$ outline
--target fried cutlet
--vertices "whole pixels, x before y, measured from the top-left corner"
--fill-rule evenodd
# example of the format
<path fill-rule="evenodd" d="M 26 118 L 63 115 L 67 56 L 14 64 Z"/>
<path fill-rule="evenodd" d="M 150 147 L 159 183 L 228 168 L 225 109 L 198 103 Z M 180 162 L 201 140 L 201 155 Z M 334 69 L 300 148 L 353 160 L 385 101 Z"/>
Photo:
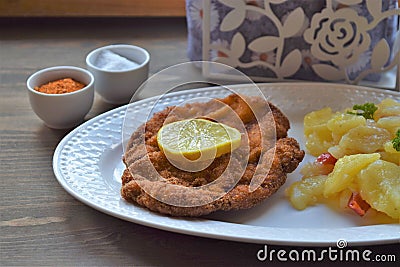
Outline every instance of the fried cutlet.
<path fill-rule="evenodd" d="M 208 214 L 219 210 L 248 209 L 266 199 L 274 193 L 285 183 L 287 174 L 295 170 L 304 157 L 304 153 L 295 139 L 286 136 L 290 126 L 288 119 L 278 108 L 258 97 L 244 98 L 236 94 L 232 94 L 225 98 L 201 103 L 192 103 L 177 107 L 169 107 L 160 112 L 154 114 L 152 118 L 133 133 L 128 144 L 123 158 L 126 168 L 122 176 L 121 196 L 127 201 L 138 204 L 156 212 L 174 216 L 199 216 Z M 235 127 L 240 127 L 238 121 L 243 124 L 246 137 L 243 141 L 243 145 L 235 151 L 218 157 L 205 169 L 195 172 L 185 171 L 171 164 L 157 145 L 157 134 L 163 124 L 188 118 L 194 118 L 199 117 L 211 119 Z M 212 184 L 223 175 L 227 180 L 204 191 L 202 187 Z M 183 193 L 178 189 L 183 187 L 200 189 L 194 193 L 189 195 Z M 167 201 L 160 201 L 160 199 L 178 200 L 186 205 L 172 205 Z M 238 118 L 235 122 L 227 113 L 232 112 Z M 252 188 L 252 181 L 258 181 L 258 187 Z M 231 168 L 231 164 L 244 167 L 241 172 L 239 167 Z M 270 107 L 265 109 L 265 103 Z M 205 203 L 200 206 L 196 203 Z M 231 156 L 235 153 L 236 157 Z"/>

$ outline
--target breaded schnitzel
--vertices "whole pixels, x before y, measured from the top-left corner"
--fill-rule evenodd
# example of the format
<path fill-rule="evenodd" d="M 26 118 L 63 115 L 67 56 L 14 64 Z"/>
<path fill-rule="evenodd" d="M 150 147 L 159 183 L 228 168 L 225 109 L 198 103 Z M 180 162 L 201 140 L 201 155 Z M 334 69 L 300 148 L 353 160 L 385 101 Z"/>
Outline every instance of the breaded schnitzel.
<path fill-rule="evenodd" d="M 152 118 L 133 133 L 127 147 L 123 160 L 126 166 L 122 179 L 121 195 L 127 201 L 139 204 L 153 211 L 175 216 L 198 216 L 205 215 L 218 210 L 245 209 L 250 208 L 264 200 L 277 191 L 286 181 L 287 174 L 295 170 L 304 157 L 304 153 L 295 139 L 286 136 L 290 126 L 288 119 L 278 108 L 258 97 L 248 98 L 233 94 L 225 98 L 201 103 L 193 103 L 178 107 L 169 107 L 160 112 L 154 114 Z M 171 164 L 157 145 L 157 134 L 163 124 L 188 118 L 203 117 L 220 122 L 239 129 L 241 123 L 244 137 L 241 147 L 231 153 L 225 154 L 217 158 L 205 169 L 195 172 L 185 171 Z M 181 187 L 200 189 L 190 194 L 182 193 Z M 185 205 L 173 205 L 175 200 L 178 200 Z M 225 177 L 221 183 L 216 183 L 221 176 Z M 265 108 L 266 103 L 270 108 Z M 257 186 L 251 186 L 255 182 Z M 206 190 L 202 189 L 209 185 Z"/>

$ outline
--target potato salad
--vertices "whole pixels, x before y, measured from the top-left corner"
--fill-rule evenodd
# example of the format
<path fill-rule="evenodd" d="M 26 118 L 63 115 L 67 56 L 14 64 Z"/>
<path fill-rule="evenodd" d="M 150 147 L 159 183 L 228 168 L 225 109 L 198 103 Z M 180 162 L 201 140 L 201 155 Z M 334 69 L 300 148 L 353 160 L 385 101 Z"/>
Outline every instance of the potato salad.
<path fill-rule="evenodd" d="M 359 104 L 340 112 L 334 112 L 328 107 L 307 114 L 304 119 L 304 132 L 306 139 L 306 149 L 308 153 L 316 157 L 315 162 L 306 164 L 301 171 L 302 179 L 294 183 L 287 189 L 286 193 L 291 203 L 296 209 L 303 210 L 308 206 L 320 203 L 333 203 L 342 210 L 347 210 L 360 216 L 372 216 L 384 214 L 398 222 L 400 217 L 400 103 L 388 98 L 379 103 L 369 103 Z"/>

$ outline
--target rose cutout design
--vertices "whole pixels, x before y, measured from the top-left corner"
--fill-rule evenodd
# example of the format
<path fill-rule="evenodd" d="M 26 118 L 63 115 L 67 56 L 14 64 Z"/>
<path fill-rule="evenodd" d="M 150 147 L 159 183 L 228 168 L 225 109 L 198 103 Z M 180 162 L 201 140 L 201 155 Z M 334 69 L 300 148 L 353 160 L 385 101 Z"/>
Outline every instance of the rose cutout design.
<path fill-rule="evenodd" d="M 326 7 L 322 12 L 314 15 L 311 22 L 311 26 L 304 33 L 304 39 L 311 44 L 311 53 L 317 58 L 322 61 L 329 61 L 340 68 L 353 64 L 358 60 L 359 56 L 369 48 L 371 40 L 367 31 L 368 27 L 368 22 L 366 18 L 358 15 L 356 11 L 350 8 L 342 8 L 336 11 Z"/>

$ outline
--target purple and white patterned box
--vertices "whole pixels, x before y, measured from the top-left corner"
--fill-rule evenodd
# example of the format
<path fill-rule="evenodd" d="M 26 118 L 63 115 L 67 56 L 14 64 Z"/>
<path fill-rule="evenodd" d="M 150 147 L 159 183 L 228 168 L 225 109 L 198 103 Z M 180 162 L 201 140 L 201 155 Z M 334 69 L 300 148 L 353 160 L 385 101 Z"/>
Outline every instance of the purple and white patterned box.
<path fill-rule="evenodd" d="M 229 65 L 241 71 L 256 81 L 307 80 L 312 81 L 339 81 L 356 85 L 362 80 L 379 81 L 382 73 L 392 69 L 400 62 L 398 22 L 400 11 L 397 0 L 230 0 L 186 0 L 188 31 L 188 56 L 193 61 L 214 61 Z"/>

